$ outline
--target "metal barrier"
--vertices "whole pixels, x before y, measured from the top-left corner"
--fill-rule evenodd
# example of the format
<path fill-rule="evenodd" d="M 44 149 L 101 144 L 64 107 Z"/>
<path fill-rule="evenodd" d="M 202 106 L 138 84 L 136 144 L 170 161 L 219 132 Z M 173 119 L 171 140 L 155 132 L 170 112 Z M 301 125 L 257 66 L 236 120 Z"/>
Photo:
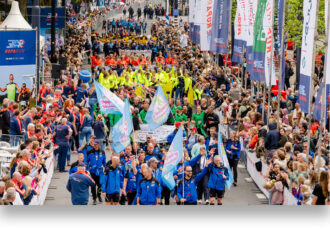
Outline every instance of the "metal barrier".
<path fill-rule="evenodd" d="M 0 134 L 0 140 L 1 142 L 5 142 L 8 143 L 10 148 L 17 147 L 24 142 L 24 136 L 22 135 L 14 135 L 4 134 Z"/>

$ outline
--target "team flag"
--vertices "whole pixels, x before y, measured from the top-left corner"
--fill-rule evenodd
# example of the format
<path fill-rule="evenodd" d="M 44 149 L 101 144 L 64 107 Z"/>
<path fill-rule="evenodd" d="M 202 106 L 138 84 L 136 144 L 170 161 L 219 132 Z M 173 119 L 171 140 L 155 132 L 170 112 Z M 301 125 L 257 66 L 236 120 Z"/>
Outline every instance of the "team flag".
<path fill-rule="evenodd" d="M 96 81 L 94 81 L 95 88 L 99 105 L 100 107 L 101 112 L 105 113 L 106 114 L 122 114 L 124 110 L 124 103 L 122 100 L 109 90 L 107 89 Z"/>
<path fill-rule="evenodd" d="M 151 130 L 154 130 L 161 126 L 163 123 L 167 121 L 170 111 L 170 107 L 168 103 L 165 95 L 163 91 L 161 86 L 159 85 L 156 92 L 155 96 L 153 98 L 152 102 L 148 111 L 145 118 Z"/>
<path fill-rule="evenodd" d="M 130 135 L 133 130 L 133 125 L 129 102 L 127 98 L 124 105 L 124 108 L 123 115 L 121 118 L 115 125 L 112 130 L 113 146 L 114 152 L 119 153 L 125 149 L 130 143 Z"/>
<path fill-rule="evenodd" d="M 225 149 L 223 143 L 222 137 L 220 131 L 218 131 L 218 151 L 224 165 L 228 170 L 229 179 L 228 177 L 225 183 L 225 185 L 226 185 L 229 190 L 230 188 L 233 183 L 234 182 L 233 177 L 228 160 Z"/>
<path fill-rule="evenodd" d="M 175 171 L 178 164 L 183 157 L 183 130 L 182 125 L 175 136 L 167 154 L 166 157 L 163 168 L 162 173 L 162 177 L 163 181 L 167 186 L 170 190 L 173 190 L 175 186 L 175 182 L 173 176 L 173 172 Z"/>

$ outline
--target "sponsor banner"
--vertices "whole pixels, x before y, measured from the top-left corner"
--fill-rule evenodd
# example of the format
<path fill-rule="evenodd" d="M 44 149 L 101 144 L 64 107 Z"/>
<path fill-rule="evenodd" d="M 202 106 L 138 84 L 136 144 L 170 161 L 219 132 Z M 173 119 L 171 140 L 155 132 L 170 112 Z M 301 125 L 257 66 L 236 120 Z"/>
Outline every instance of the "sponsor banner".
<path fill-rule="evenodd" d="M 301 53 L 300 72 L 300 82 L 298 99 L 301 106 L 302 111 L 305 113 L 309 113 L 310 93 L 309 88 L 310 90 L 310 80 L 311 76 L 314 72 L 313 67 L 313 55 L 315 27 L 316 19 L 317 1 L 308 0 L 304 0 L 303 12 L 304 18 L 303 26 L 302 43 Z"/>
<path fill-rule="evenodd" d="M 266 11 L 264 17 L 264 25 L 266 40 L 265 61 L 265 76 L 266 84 L 269 85 L 269 79 L 271 76 L 271 85 L 276 85 L 275 69 L 274 58 L 274 54 L 271 52 L 273 51 L 272 47 L 274 42 L 273 35 L 273 31 L 274 11 L 274 1 L 272 0 L 267 0 L 266 7 Z M 272 65 L 271 64 L 272 61 Z"/>
<path fill-rule="evenodd" d="M 233 49 L 232 62 L 240 64 L 242 64 L 243 58 L 244 43 L 243 34 L 243 28 L 242 24 L 244 19 L 243 20 L 244 15 L 243 11 L 242 0 L 237 0 L 237 7 L 235 19 L 234 24 L 234 45 Z"/>
<path fill-rule="evenodd" d="M 17 65 L 32 65 L 36 64 L 36 30 L 28 30 L 26 31 L 0 31 L 0 66 Z"/>
<path fill-rule="evenodd" d="M 138 56 L 145 55 L 143 56 L 151 58 L 152 51 L 150 50 L 128 50 L 120 49 L 119 52 L 120 55 L 124 54 L 125 55 L 133 55 L 131 54 Z"/>
<path fill-rule="evenodd" d="M 248 0 L 248 28 L 246 49 L 247 67 L 247 72 L 250 72 L 250 74 L 252 70 L 253 56 L 253 50 L 254 30 L 254 25 L 256 14 L 258 2 L 254 0 Z"/>
<path fill-rule="evenodd" d="M 280 76 L 282 79 L 281 89 L 284 90 L 285 86 L 285 46 L 281 47 L 282 41 L 282 32 L 284 28 L 284 9 L 285 11 L 284 6 L 285 0 L 278 0 L 277 3 L 277 7 L 278 25 L 278 34 L 279 52 L 279 60 L 281 64 L 282 62 L 282 72 Z"/>
<path fill-rule="evenodd" d="M 190 24 L 189 29 L 189 36 L 192 41 L 194 41 L 193 36 L 194 32 L 193 32 L 195 17 L 195 0 L 189 0 L 189 26 Z"/>
<path fill-rule="evenodd" d="M 147 136 L 149 135 L 156 138 L 157 139 L 157 143 L 167 143 L 167 137 L 175 130 L 175 126 L 163 125 L 158 128 L 154 130 L 151 130 L 147 124 L 143 124 L 141 125 L 140 126 L 140 130 L 136 131 L 135 130 L 135 135 L 137 142 L 142 143 L 146 142 Z"/>
<path fill-rule="evenodd" d="M 214 0 L 214 15 L 212 21 L 213 27 L 212 25 L 211 38 L 210 51 L 215 53 L 226 54 L 227 54 L 228 35 L 229 31 L 230 21 L 230 11 L 227 9 L 230 9 L 230 4 L 231 4 L 230 0 Z"/>
<path fill-rule="evenodd" d="M 51 15 L 52 15 L 51 11 L 51 7 L 41 7 L 40 10 L 40 28 L 49 29 L 51 29 Z M 61 29 L 65 28 L 65 8 L 60 7 L 56 7 L 55 20 L 55 25 L 56 29 L 63 28 Z M 32 17 L 32 8 L 30 7 L 27 8 L 28 20 L 31 25 Z"/>

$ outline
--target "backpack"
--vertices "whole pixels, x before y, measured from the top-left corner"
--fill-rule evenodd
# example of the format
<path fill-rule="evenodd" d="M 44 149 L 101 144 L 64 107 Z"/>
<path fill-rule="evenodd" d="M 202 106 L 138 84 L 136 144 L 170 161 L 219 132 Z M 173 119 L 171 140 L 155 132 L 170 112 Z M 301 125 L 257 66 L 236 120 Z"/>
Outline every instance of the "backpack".
<path fill-rule="evenodd" d="M 184 82 L 184 78 L 181 76 L 178 78 L 179 82 L 177 87 L 180 88 L 184 88 L 185 84 Z"/>

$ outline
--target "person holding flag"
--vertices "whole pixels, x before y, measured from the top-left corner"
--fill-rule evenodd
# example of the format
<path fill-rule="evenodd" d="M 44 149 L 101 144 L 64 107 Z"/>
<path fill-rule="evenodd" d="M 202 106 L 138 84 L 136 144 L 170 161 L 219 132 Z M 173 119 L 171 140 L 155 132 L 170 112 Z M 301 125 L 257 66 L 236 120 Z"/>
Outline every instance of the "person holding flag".
<path fill-rule="evenodd" d="M 152 102 L 148 111 L 145 117 L 145 122 L 146 120 L 151 130 L 155 130 L 156 129 L 166 122 L 170 113 L 170 107 L 161 86 L 159 85 L 156 92 L 155 96 L 153 98 Z"/>

